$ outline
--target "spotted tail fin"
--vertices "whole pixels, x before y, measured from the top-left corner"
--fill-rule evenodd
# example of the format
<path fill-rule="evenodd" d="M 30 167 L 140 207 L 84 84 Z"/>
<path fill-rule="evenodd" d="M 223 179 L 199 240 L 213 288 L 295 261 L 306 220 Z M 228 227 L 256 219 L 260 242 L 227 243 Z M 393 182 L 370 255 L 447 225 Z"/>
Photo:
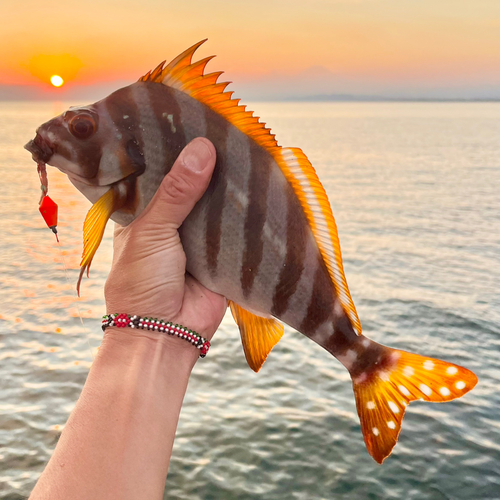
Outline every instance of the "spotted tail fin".
<path fill-rule="evenodd" d="M 353 385 L 358 413 L 364 438 L 368 452 L 378 463 L 382 463 L 390 454 L 398 439 L 404 414 L 407 406 L 411 401 L 418 400 L 433 402 L 446 402 L 461 397 L 473 388 L 478 380 L 475 374 L 460 366 L 443 361 L 381 346 L 383 350 L 383 361 L 377 360 L 377 367 L 357 377 L 353 376 Z"/>

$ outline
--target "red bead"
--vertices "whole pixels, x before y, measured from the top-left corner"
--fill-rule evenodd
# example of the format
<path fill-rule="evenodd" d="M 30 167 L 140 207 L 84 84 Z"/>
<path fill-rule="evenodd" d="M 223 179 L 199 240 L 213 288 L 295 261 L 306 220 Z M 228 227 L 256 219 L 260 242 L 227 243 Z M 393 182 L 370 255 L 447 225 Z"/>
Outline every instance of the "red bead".
<path fill-rule="evenodd" d="M 116 326 L 119 327 L 125 327 L 129 325 L 131 321 L 130 320 L 127 314 L 121 313 L 123 314 L 119 314 L 114 320 Z"/>

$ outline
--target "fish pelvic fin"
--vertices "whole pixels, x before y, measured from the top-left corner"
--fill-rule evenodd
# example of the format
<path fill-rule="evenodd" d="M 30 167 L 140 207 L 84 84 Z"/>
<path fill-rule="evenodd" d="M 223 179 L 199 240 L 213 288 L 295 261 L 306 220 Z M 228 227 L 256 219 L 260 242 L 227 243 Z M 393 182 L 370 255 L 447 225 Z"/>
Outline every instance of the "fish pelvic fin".
<path fill-rule="evenodd" d="M 420 400 L 431 402 L 447 402 L 461 397 L 472 389 L 478 382 L 476 375 L 466 368 L 440 360 L 382 346 L 372 343 L 381 349 L 382 354 L 373 365 L 360 374 L 352 376 L 357 409 L 366 446 L 370 455 L 380 464 L 389 456 L 397 442 L 401 429 L 401 425 L 406 408 L 411 401 Z"/>
<path fill-rule="evenodd" d="M 90 266 L 103 237 L 106 225 L 113 212 L 117 209 L 116 204 L 116 197 L 115 191 L 112 187 L 103 195 L 99 199 L 91 208 L 87 214 L 84 223 L 83 233 L 84 245 L 81 263 L 80 264 L 81 268 L 77 284 L 77 292 L 80 296 L 80 286 L 82 278 L 85 272 L 89 275 Z"/>
<path fill-rule="evenodd" d="M 229 306 L 234 319 L 239 328 L 246 360 L 251 369 L 258 373 L 273 347 L 277 344 L 283 335 L 284 331 L 284 327 L 280 322 L 273 318 L 265 318 L 252 313 L 244 309 L 234 302 L 229 301 Z"/>

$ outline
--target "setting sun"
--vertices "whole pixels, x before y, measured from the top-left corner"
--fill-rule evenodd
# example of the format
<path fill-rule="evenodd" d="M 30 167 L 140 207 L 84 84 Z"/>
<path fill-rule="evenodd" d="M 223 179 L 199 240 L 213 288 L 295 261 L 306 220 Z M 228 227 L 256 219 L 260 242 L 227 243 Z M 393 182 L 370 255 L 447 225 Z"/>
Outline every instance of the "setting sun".
<path fill-rule="evenodd" d="M 61 87 L 64 83 L 64 80 L 58 75 L 53 75 L 50 79 L 51 82 L 53 86 L 57 87 Z"/>

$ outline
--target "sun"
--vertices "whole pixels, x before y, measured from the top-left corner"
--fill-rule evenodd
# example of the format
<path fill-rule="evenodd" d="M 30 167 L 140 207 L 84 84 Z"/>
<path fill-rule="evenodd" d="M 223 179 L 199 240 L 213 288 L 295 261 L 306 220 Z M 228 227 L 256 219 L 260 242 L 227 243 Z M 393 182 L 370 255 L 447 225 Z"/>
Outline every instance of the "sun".
<path fill-rule="evenodd" d="M 54 75 L 52 76 L 51 76 L 50 80 L 53 86 L 57 87 L 61 87 L 64 83 L 64 80 L 58 75 Z"/>

